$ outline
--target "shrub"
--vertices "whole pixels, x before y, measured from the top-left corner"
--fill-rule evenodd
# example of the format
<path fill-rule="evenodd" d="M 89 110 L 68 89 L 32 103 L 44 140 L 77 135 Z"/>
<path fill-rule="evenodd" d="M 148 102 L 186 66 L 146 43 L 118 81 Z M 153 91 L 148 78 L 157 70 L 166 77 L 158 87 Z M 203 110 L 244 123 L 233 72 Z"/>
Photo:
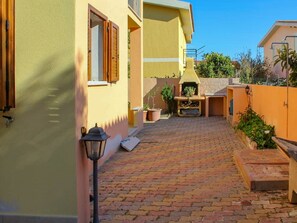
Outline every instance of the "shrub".
<path fill-rule="evenodd" d="M 166 102 L 167 106 L 168 113 L 171 113 L 172 111 L 172 105 L 174 97 L 173 91 L 173 87 L 168 85 L 167 82 L 162 89 L 161 93 L 162 99 L 162 100 Z"/>
<path fill-rule="evenodd" d="M 238 129 L 242 130 L 249 138 L 257 143 L 258 149 L 269 148 L 276 148 L 276 146 L 273 140 L 272 141 L 272 136 L 275 136 L 275 133 L 274 126 L 269 125 L 265 124 L 265 123 L 260 116 L 249 107 L 244 113 L 240 113 L 240 119 L 236 129 Z"/>
<path fill-rule="evenodd" d="M 246 51 L 248 52 L 243 52 L 238 55 L 237 61 L 239 62 L 240 66 L 238 73 L 240 80 L 241 83 L 254 84 L 259 84 L 267 82 L 267 80 L 272 78 L 276 76 L 275 75 L 271 70 L 270 64 L 269 63 L 267 59 L 263 60 L 261 55 L 258 51 L 255 58 L 252 57 L 251 50 Z"/>

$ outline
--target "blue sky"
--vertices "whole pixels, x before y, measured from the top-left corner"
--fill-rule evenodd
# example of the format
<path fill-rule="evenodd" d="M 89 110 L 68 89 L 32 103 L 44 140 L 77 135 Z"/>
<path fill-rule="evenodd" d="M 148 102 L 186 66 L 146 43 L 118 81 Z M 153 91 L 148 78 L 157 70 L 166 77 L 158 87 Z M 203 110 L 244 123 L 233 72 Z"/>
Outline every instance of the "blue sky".
<path fill-rule="evenodd" d="M 257 46 L 260 41 L 272 26 L 276 20 L 297 20 L 297 0 L 221 0 L 183 0 L 192 3 L 194 16 L 195 30 L 192 43 L 188 45 L 188 48 L 195 48 L 197 49 L 205 45 L 203 53 L 216 52 L 222 53 L 229 56 L 233 59 L 236 59 L 237 55 L 242 52 L 247 52 L 248 48 L 252 51 L 252 55 L 255 56 L 257 51 Z M 200 55 L 198 59 L 202 59 Z"/>

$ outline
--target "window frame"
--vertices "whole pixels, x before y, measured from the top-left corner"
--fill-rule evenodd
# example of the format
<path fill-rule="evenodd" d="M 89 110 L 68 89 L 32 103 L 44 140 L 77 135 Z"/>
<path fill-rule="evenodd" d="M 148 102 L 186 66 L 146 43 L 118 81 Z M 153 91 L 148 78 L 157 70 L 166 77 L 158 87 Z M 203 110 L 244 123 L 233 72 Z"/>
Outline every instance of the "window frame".
<path fill-rule="evenodd" d="M 96 8 L 89 4 L 88 7 L 88 85 L 92 86 L 95 85 L 107 85 L 108 75 L 107 76 L 108 56 L 108 35 L 107 31 L 108 17 L 96 9 Z M 95 14 L 97 16 L 101 19 L 103 20 L 103 70 L 103 80 L 101 80 L 95 81 L 91 80 L 92 73 L 92 55 L 91 57 L 92 49 L 91 51 L 92 45 L 91 24 L 91 13 Z"/>

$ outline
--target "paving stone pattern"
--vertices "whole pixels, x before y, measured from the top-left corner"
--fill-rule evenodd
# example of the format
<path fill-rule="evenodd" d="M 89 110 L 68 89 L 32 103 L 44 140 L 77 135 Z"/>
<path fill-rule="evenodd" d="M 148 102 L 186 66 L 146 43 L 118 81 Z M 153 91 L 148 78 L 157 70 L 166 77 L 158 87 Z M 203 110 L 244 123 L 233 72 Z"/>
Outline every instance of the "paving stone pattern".
<path fill-rule="evenodd" d="M 234 150 L 240 150 L 247 149 L 224 118 L 217 117 L 181 118 L 174 117 L 168 120 L 161 120 L 153 124 L 146 124 L 144 129 L 137 135 L 142 141 L 133 152 L 118 151 L 110 160 L 100 167 L 99 176 L 99 204 L 100 222 L 137 222 L 141 223 L 150 222 L 228 222 L 251 223 L 255 222 L 264 223 L 297 222 L 297 206 L 287 202 L 287 191 L 257 192 L 249 192 L 232 158 Z"/>

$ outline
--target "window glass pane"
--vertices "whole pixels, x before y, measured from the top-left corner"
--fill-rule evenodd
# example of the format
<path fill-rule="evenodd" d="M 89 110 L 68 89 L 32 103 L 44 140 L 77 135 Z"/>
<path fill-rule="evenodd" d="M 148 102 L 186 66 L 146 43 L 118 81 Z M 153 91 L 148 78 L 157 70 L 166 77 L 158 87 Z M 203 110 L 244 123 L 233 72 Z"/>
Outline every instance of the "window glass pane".
<path fill-rule="evenodd" d="M 104 48 L 103 46 L 104 42 L 103 37 L 104 37 L 103 33 L 104 24 L 103 26 L 103 21 L 100 17 L 93 13 L 91 13 L 91 22 L 90 20 L 91 28 L 91 80 L 94 81 L 100 81 L 104 80 L 103 75 L 103 52 Z"/>

